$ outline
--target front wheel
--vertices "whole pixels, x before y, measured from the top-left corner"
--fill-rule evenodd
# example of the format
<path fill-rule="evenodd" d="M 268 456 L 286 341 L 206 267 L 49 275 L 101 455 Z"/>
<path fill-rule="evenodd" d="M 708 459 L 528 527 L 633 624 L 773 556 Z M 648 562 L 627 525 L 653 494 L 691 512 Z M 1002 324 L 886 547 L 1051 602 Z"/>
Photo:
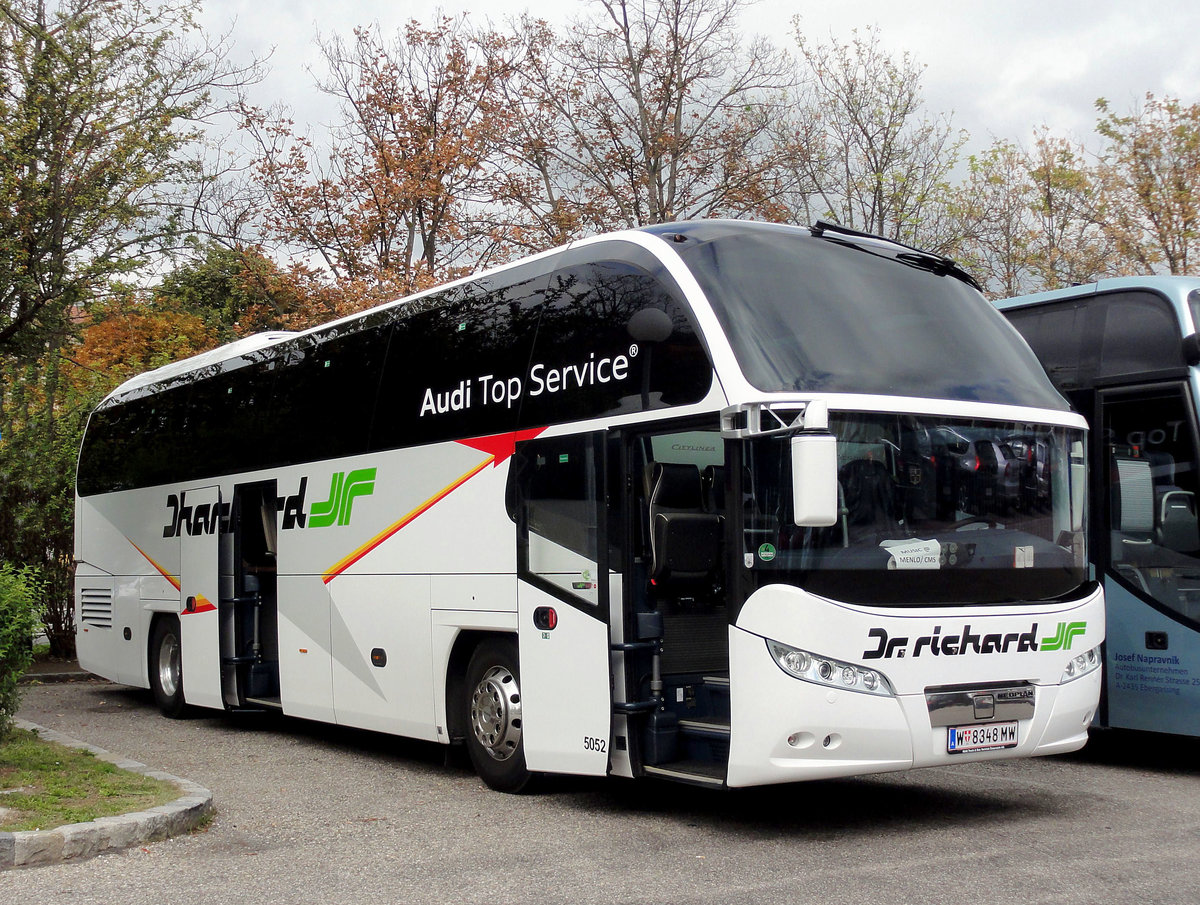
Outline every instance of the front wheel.
<path fill-rule="evenodd" d="M 186 707 L 184 699 L 181 652 L 181 635 L 179 621 L 176 617 L 162 617 L 155 622 L 149 652 L 149 676 L 151 688 L 160 711 L 169 718 L 179 718 L 184 715 Z"/>
<path fill-rule="evenodd" d="M 493 790 L 513 793 L 523 791 L 532 776 L 526 768 L 522 738 L 522 710 L 517 648 L 513 640 L 505 638 L 488 638 L 476 648 L 469 661 L 465 681 L 466 743 L 473 766 L 484 783 Z"/>

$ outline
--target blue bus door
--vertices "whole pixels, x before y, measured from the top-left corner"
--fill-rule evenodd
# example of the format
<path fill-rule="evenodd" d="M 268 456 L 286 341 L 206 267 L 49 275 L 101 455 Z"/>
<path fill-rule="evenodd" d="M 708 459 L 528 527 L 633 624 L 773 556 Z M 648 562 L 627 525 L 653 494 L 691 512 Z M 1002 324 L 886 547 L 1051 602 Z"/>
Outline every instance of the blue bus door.
<path fill-rule="evenodd" d="M 1098 393 L 1102 430 L 1094 439 L 1100 459 L 1093 473 L 1106 477 L 1104 498 L 1094 500 L 1107 517 L 1094 519 L 1102 528 L 1095 538 L 1094 562 L 1103 563 L 1107 610 L 1106 675 L 1106 721 L 1109 726 L 1188 735 L 1200 735 L 1200 541 L 1198 449 L 1194 399 L 1186 382 L 1174 381 Z"/>

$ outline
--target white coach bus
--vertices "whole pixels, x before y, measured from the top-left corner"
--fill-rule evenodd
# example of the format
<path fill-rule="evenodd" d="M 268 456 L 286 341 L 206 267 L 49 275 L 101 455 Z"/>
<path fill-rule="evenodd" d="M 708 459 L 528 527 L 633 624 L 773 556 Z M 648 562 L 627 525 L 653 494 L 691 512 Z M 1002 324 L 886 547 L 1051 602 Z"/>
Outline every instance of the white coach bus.
<path fill-rule="evenodd" d="M 725 221 L 677 223 L 594 238 L 305 332 L 262 334 L 131 379 L 108 396 L 89 419 L 77 476 L 76 598 L 80 663 L 111 681 L 152 689 L 161 710 L 258 708 L 449 744 L 462 741 L 489 787 L 515 792 L 536 772 L 663 777 L 705 785 L 735 787 L 1069 751 L 1083 745 L 1099 699 L 1098 648 L 1105 636 L 1102 591 L 1089 579 L 1085 516 L 1085 423 L 1055 391 L 1027 346 L 950 260 L 824 223 L 808 229 Z"/>

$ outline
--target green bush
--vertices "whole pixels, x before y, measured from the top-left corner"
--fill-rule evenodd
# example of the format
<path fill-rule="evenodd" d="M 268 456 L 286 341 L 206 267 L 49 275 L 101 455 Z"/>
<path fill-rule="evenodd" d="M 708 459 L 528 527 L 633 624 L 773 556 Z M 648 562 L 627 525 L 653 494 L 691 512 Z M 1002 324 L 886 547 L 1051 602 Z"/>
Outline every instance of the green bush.
<path fill-rule="evenodd" d="M 42 581 L 39 572 L 29 567 L 15 568 L 8 564 L 0 563 L 0 740 L 4 739 L 12 729 L 12 722 L 20 702 L 20 692 L 18 681 L 32 661 L 32 641 L 40 619 Z"/>

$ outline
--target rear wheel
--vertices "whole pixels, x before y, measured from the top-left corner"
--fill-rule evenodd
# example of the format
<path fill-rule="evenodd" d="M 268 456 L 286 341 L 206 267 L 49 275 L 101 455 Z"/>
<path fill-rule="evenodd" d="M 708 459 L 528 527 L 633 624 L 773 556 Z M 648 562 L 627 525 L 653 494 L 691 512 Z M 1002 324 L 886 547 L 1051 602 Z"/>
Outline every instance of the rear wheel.
<path fill-rule="evenodd" d="M 157 618 L 152 633 L 149 654 L 149 679 L 156 702 L 161 712 L 170 718 L 178 718 L 184 715 L 185 709 L 181 654 L 181 634 L 178 618 L 171 616 Z"/>
<path fill-rule="evenodd" d="M 478 775 L 492 789 L 505 792 L 522 792 L 532 776 L 526 768 L 522 738 L 522 710 L 517 648 L 513 640 L 505 638 L 488 638 L 476 648 L 468 664 L 465 683 L 466 743 L 472 763 Z"/>

